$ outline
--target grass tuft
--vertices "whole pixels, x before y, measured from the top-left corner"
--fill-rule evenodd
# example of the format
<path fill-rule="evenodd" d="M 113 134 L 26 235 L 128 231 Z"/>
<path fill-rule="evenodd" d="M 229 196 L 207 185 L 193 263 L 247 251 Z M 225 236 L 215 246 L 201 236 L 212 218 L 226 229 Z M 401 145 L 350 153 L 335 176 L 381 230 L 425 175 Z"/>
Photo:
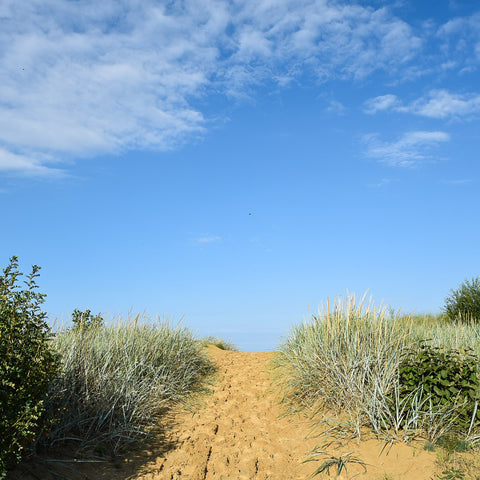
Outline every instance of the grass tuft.
<path fill-rule="evenodd" d="M 174 404 L 183 402 L 187 396 L 205 388 L 205 378 L 214 371 L 214 367 L 198 340 L 185 327 L 158 320 L 151 322 L 146 317 L 138 316 L 124 320 L 120 318 L 114 323 L 90 329 L 72 329 L 62 328 L 56 335 L 53 345 L 62 358 L 61 371 L 51 386 L 48 402 L 48 416 L 54 419 L 54 426 L 42 436 L 42 442 L 50 446 L 65 442 L 77 442 L 79 446 L 115 453 L 124 445 L 147 437 L 152 430 L 157 427 L 160 416 Z"/>
<path fill-rule="evenodd" d="M 230 351 L 239 351 L 238 347 L 230 341 L 226 341 L 220 338 L 212 336 L 208 336 L 201 339 L 201 343 L 203 346 L 212 345 L 213 345 L 220 349 Z"/>

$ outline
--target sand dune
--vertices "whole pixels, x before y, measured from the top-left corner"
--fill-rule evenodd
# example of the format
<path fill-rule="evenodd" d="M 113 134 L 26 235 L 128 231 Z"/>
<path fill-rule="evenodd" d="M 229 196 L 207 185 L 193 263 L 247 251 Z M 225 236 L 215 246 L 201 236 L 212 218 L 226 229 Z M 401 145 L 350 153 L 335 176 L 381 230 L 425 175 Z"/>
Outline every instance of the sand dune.
<path fill-rule="evenodd" d="M 139 480 L 294 480 L 307 478 L 324 461 L 303 463 L 308 453 L 322 440 L 318 438 L 306 438 L 312 426 L 305 416 L 282 416 L 282 408 L 272 388 L 268 365 L 273 353 L 249 353 L 224 351 L 214 347 L 208 348 L 218 366 L 218 373 L 212 394 L 202 398 L 202 405 L 190 411 L 180 410 L 175 413 L 171 428 L 167 434 L 167 442 L 152 443 L 148 450 L 135 451 L 116 465 L 108 464 L 79 464 L 67 473 L 70 479 Z M 377 439 L 359 443 L 353 442 L 326 448 L 330 454 L 337 456 L 351 452 L 366 464 L 366 473 L 361 465 L 347 464 L 348 477 L 343 473 L 336 478 L 359 478 L 385 480 L 425 480 L 433 478 L 436 470 L 436 453 L 424 450 L 421 445 L 416 446 L 396 444 L 387 452 L 380 453 L 382 445 Z M 323 474 L 315 478 L 335 478 L 336 469 L 332 468 L 329 475 Z M 35 476 L 29 477 L 24 473 L 19 478 L 40 478 Z"/>

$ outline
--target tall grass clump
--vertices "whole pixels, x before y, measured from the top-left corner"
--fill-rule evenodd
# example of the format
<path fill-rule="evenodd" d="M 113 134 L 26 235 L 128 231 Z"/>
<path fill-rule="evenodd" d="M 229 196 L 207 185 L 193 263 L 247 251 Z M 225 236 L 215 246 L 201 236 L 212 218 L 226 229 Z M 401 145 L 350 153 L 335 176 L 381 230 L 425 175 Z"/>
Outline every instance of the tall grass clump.
<path fill-rule="evenodd" d="M 148 436 L 150 429 L 158 425 L 159 417 L 173 404 L 184 401 L 187 396 L 204 388 L 206 377 L 215 370 L 197 339 L 185 328 L 158 320 L 153 323 L 142 317 L 137 316 L 106 325 L 101 322 L 94 322 L 90 328 L 64 328 L 57 332 L 54 345 L 62 359 L 61 370 L 51 387 L 49 401 L 49 415 L 56 420 L 56 425 L 43 437 L 43 442 L 51 446 L 66 441 L 74 442 L 83 447 L 91 447 L 116 453 L 122 445 Z"/>
<path fill-rule="evenodd" d="M 313 315 L 310 322 L 294 326 L 288 338 L 280 347 L 275 364 L 281 374 L 280 378 L 289 379 L 281 382 L 287 397 L 295 403 L 324 407 L 336 414 L 345 414 L 354 422 L 357 433 L 367 417 L 379 407 L 373 399 L 386 396 L 393 388 L 402 351 L 409 334 L 409 325 L 404 322 L 400 323 L 396 315 L 385 307 L 377 308 L 371 302 L 366 303 L 365 296 L 358 305 L 355 296 L 338 297 L 332 305 L 328 302 L 318 315 Z"/>
<path fill-rule="evenodd" d="M 371 303 L 348 296 L 337 298 L 332 305 L 328 302 L 322 311 L 308 322 L 295 326 L 279 349 L 274 364 L 277 368 L 277 377 L 285 396 L 292 405 L 315 406 L 330 413 L 332 418 L 337 418 L 360 438 L 362 427 L 367 427 L 389 439 L 401 438 L 406 441 L 423 431 L 431 441 L 456 430 L 474 440 L 480 439 L 480 415 L 478 407 L 480 379 L 478 364 L 479 330 L 474 324 L 453 325 L 442 318 L 421 318 L 396 313 L 385 307 L 376 307 Z"/>

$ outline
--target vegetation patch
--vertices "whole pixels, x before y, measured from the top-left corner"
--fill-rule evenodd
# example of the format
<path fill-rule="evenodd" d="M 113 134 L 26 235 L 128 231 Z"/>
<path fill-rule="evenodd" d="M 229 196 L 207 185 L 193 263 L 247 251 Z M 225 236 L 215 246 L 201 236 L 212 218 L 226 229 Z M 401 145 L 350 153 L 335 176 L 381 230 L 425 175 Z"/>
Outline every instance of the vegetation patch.
<path fill-rule="evenodd" d="M 468 348 L 461 351 L 444 347 L 431 346 L 429 342 L 423 341 L 418 345 L 407 349 L 404 357 L 399 366 L 399 382 L 400 398 L 409 398 L 408 408 L 415 408 L 414 402 L 418 393 L 427 400 L 422 402 L 425 408 L 439 412 L 449 413 L 451 428 L 466 432 L 470 432 L 473 427 L 480 422 L 480 410 L 478 406 L 480 399 L 480 393 L 479 358 Z"/>
<path fill-rule="evenodd" d="M 355 297 L 338 298 L 331 306 L 328 302 L 322 312 L 312 317 L 310 321 L 293 327 L 287 339 L 280 347 L 274 362 L 277 373 L 277 381 L 291 408 L 306 407 L 329 413 L 323 422 L 330 428 L 336 421 L 337 427 L 360 437 L 365 426 L 388 441 L 400 440 L 407 441 L 421 435 L 434 444 L 447 435 L 462 436 L 469 445 L 476 445 L 480 439 L 480 380 L 479 371 L 480 331 L 475 322 L 450 322 L 443 317 L 428 316 L 424 318 L 401 315 L 383 307 L 376 308 L 364 298 L 359 303 Z"/>
<path fill-rule="evenodd" d="M 147 437 L 150 430 L 158 425 L 159 416 L 173 404 L 182 402 L 189 395 L 206 387 L 205 378 L 214 371 L 214 367 L 199 343 L 188 329 L 159 320 L 153 321 L 138 316 L 124 320 L 120 319 L 106 326 L 96 322 L 75 324 L 73 328 L 62 329 L 57 333 L 54 345 L 62 360 L 60 372 L 51 385 L 47 412 L 55 421 L 55 426 L 43 437 L 43 443 L 50 445 L 65 441 L 76 442 L 81 446 L 99 448 L 114 454 L 125 444 Z"/>
<path fill-rule="evenodd" d="M 57 372 L 59 360 L 52 346 L 52 337 L 46 321 L 46 314 L 40 310 L 45 296 L 37 292 L 36 278 L 39 270 L 39 266 L 33 266 L 31 274 L 27 276 L 23 287 L 18 283 L 22 274 L 18 269 L 18 258 L 13 256 L 0 277 L 0 451 L 0 478 L 4 478 L 8 469 L 20 460 L 23 451 L 39 433 L 45 408 L 45 400 L 50 385 Z"/>
<path fill-rule="evenodd" d="M 93 315 L 90 310 L 73 312 L 71 326 L 58 329 L 54 334 L 46 323 L 46 314 L 39 309 L 46 295 L 36 292 L 39 267 L 34 266 L 31 274 L 27 276 L 24 289 L 20 286 L 17 256 L 12 258 L 0 277 L 0 432 L 0 478 L 4 478 L 8 470 L 21 460 L 26 452 L 33 453 L 40 447 L 47 449 L 67 444 L 74 445 L 77 452 L 81 450 L 98 455 L 115 455 L 126 445 L 162 432 L 162 416 L 175 404 L 186 402 L 191 394 L 208 390 L 209 377 L 216 370 L 200 341 L 186 328 L 161 319 L 152 320 L 142 316 L 106 322 L 101 315 Z"/>
<path fill-rule="evenodd" d="M 454 321 L 471 320 L 475 322 L 480 319 L 480 278 L 477 277 L 470 280 L 466 280 L 456 289 L 451 291 L 450 295 L 445 300 L 444 312 L 450 320 Z"/>
<path fill-rule="evenodd" d="M 238 351 L 238 347 L 236 345 L 229 341 L 224 340 L 220 338 L 211 336 L 206 336 L 208 337 L 204 337 L 201 341 L 202 345 L 206 346 L 209 345 L 213 345 L 222 350 L 233 351 Z"/>

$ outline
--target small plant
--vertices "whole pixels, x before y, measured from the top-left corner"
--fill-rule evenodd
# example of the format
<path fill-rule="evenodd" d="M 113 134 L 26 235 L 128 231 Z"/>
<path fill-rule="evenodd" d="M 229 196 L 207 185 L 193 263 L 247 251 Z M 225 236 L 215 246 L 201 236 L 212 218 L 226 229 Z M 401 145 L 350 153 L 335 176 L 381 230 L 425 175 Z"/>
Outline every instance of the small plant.
<path fill-rule="evenodd" d="M 435 451 L 435 444 L 431 442 L 427 441 L 424 446 L 424 450 L 432 452 Z"/>
<path fill-rule="evenodd" d="M 226 341 L 220 338 L 211 336 L 209 336 L 202 339 L 201 343 L 206 346 L 209 345 L 213 345 L 222 350 L 234 351 L 238 351 L 238 348 L 232 342 Z"/>
<path fill-rule="evenodd" d="M 352 452 L 346 453 L 339 456 L 330 455 L 325 451 L 319 450 L 321 451 L 315 451 L 311 454 L 311 458 L 306 459 L 301 463 L 305 463 L 313 461 L 317 461 L 317 457 L 322 455 L 327 457 L 321 465 L 312 473 L 311 478 L 324 472 L 330 475 L 330 468 L 336 468 L 336 477 L 341 474 L 344 469 L 346 474 L 348 473 L 347 468 L 348 463 L 354 464 L 358 464 L 362 466 L 365 472 L 367 471 L 365 462 L 358 458 L 359 457 L 352 456 Z"/>
<path fill-rule="evenodd" d="M 456 435 L 448 434 L 439 438 L 437 442 L 438 446 L 442 447 L 449 452 L 466 452 L 472 449 L 472 445 L 464 439 Z"/>
<path fill-rule="evenodd" d="M 83 331 L 94 328 L 98 328 L 104 325 L 104 321 L 103 317 L 98 313 L 95 317 L 88 308 L 83 312 L 78 309 L 75 309 L 72 314 L 73 329 L 76 330 Z"/>
<path fill-rule="evenodd" d="M 480 321 L 480 277 L 475 277 L 471 281 L 465 280 L 456 290 L 452 290 L 450 295 L 445 300 L 444 311 L 450 320 L 465 320 Z"/>
<path fill-rule="evenodd" d="M 442 476 L 437 478 L 439 478 L 439 480 L 461 480 L 465 478 L 465 473 L 461 470 L 451 467 L 441 472 Z"/>
<path fill-rule="evenodd" d="M 26 277 L 25 290 L 19 287 L 18 280 L 22 273 L 18 271 L 18 257 L 13 256 L 0 277 L 0 446 L 0 478 L 4 478 L 8 468 L 19 461 L 23 450 L 37 438 L 44 409 L 44 402 L 49 386 L 57 371 L 58 365 L 58 358 L 51 348 L 51 332 L 45 321 L 46 314 L 41 311 L 40 306 L 44 301 L 45 295 L 36 292 L 36 281 L 40 267 L 33 265 L 31 274 Z"/>

